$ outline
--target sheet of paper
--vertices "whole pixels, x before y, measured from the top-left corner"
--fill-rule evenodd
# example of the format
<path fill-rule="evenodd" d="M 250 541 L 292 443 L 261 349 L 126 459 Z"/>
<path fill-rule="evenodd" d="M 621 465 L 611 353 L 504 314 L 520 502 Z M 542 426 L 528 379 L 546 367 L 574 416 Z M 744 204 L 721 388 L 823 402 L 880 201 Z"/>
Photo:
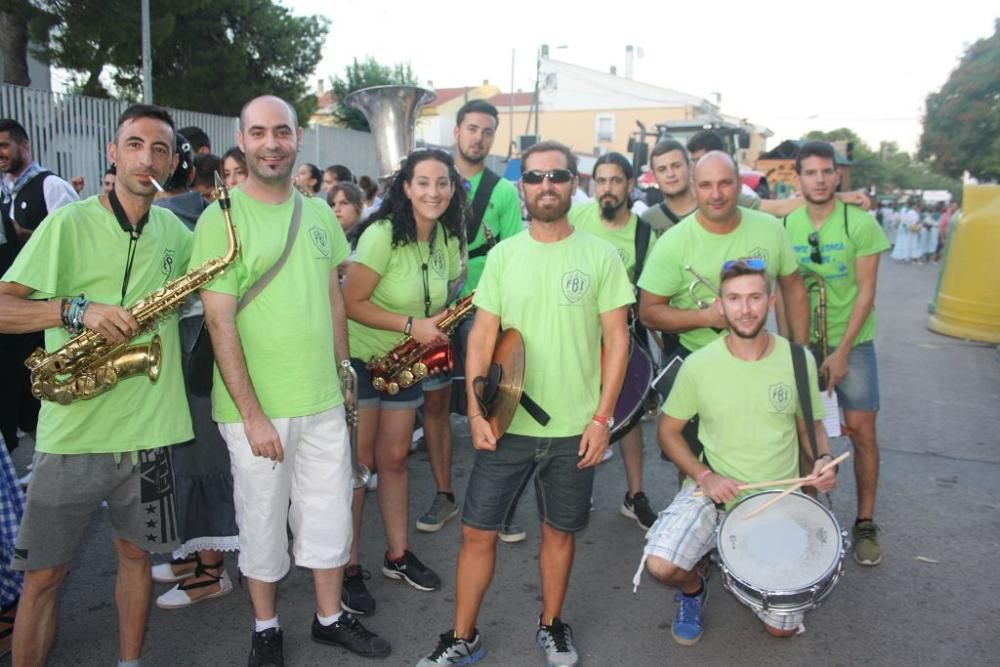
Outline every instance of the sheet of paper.
<path fill-rule="evenodd" d="M 830 393 L 826 391 L 820 391 L 826 417 L 822 420 L 828 436 L 830 438 L 842 436 L 839 406 L 836 392 Z"/>

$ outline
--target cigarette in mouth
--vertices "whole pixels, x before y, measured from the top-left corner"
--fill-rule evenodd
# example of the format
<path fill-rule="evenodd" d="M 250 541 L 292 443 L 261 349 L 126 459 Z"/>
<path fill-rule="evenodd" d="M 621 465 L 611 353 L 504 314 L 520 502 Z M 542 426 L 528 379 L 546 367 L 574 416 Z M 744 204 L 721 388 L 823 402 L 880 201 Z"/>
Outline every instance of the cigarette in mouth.
<path fill-rule="evenodd" d="M 161 185 L 155 178 L 151 177 L 148 178 L 157 191 L 161 193 L 165 192 L 164 188 Z"/>

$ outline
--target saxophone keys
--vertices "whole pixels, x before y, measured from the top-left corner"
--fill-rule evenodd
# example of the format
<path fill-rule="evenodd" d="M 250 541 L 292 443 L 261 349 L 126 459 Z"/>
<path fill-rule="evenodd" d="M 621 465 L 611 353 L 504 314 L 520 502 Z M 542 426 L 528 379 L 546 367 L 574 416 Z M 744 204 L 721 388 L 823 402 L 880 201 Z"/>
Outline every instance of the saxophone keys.
<path fill-rule="evenodd" d="M 391 395 L 396 395 L 399 391 L 399 385 L 395 382 L 389 382 L 385 387 L 386 392 Z"/>
<path fill-rule="evenodd" d="M 382 391 L 386 390 L 386 380 L 382 377 L 374 377 L 372 381 L 373 386 L 376 391 Z"/>
<path fill-rule="evenodd" d="M 400 372 L 398 378 L 398 383 L 401 388 L 406 388 L 414 384 L 414 382 L 419 378 L 415 378 L 414 373 L 409 370 L 405 370 Z"/>
<path fill-rule="evenodd" d="M 427 365 L 422 362 L 416 362 L 411 368 L 413 377 L 418 380 L 425 378 L 428 374 L 428 369 Z"/>

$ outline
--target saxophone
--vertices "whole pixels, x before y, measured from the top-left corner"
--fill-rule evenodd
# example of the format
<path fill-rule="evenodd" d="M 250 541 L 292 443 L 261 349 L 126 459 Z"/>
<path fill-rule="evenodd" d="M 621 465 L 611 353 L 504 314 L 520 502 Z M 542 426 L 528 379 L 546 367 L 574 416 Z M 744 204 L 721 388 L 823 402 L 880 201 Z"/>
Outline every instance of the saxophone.
<path fill-rule="evenodd" d="M 391 395 L 398 393 L 400 389 L 409 387 L 430 374 L 452 370 L 454 360 L 450 343 L 431 345 L 423 345 L 408 335 L 404 340 L 382 357 L 376 358 L 369 362 L 368 369 L 371 375 L 373 387 L 378 391 L 384 391 Z M 472 309 L 474 292 L 459 301 L 447 311 L 445 316 L 437 325 L 439 330 L 447 335 L 451 334 L 460 322 Z"/>
<path fill-rule="evenodd" d="M 92 330 L 85 330 L 50 354 L 42 348 L 36 349 L 24 363 L 31 372 L 31 389 L 34 397 L 67 405 L 76 400 L 90 399 L 114 388 L 121 380 L 144 374 L 154 383 L 160 375 L 162 357 L 160 336 L 156 334 L 147 344 L 130 345 L 126 342 L 114 343 Z M 136 337 L 152 329 L 160 319 L 181 305 L 185 298 L 224 271 L 239 256 L 239 243 L 230 213 L 231 202 L 226 186 L 216 174 L 217 197 L 225 219 L 228 247 L 224 255 L 206 262 L 141 299 L 128 310 L 139 325 Z"/>

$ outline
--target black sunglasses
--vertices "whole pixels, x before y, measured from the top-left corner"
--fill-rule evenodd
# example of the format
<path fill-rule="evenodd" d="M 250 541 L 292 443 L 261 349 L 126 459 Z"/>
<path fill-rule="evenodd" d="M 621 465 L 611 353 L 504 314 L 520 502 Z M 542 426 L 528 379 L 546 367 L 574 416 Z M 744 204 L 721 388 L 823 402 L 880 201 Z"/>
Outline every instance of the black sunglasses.
<path fill-rule="evenodd" d="M 546 177 L 554 184 L 561 184 L 570 182 L 574 176 L 573 172 L 568 169 L 559 168 L 547 171 L 535 170 L 524 172 L 522 175 L 522 181 L 527 184 L 541 184 Z"/>
<path fill-rule="evenodd" d="M 819 237 L 818 232 L 813 232 L 808 237 L 808 242 L 812 248 L 812 251 L 810 255 L 810 260 L 816 264 L 823 264 L 823 257 L 820 251 L 819 244 Z"/>

